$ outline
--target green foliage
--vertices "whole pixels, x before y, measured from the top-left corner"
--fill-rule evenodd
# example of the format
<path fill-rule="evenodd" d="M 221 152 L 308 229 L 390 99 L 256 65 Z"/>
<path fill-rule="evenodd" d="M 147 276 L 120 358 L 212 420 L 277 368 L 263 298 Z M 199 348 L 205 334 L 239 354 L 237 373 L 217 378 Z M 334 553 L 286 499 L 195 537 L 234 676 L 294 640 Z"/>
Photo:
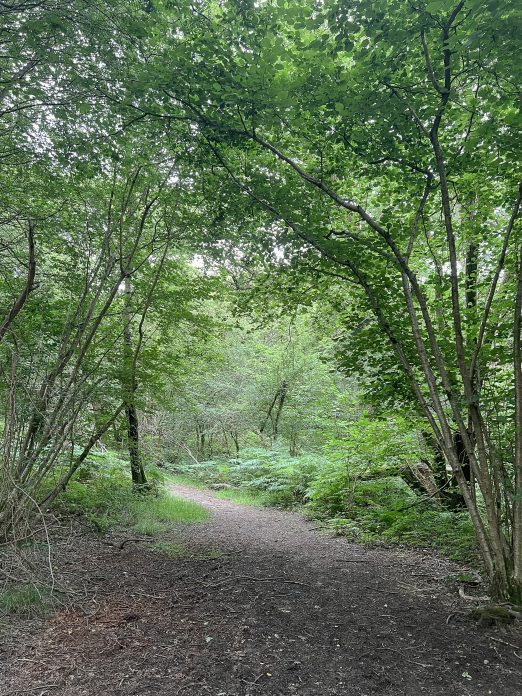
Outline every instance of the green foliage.
<path fill-rule="evenodd" d="M 265 493 L 262 499 L 274 505 L 288 508 L 306 501 L 308 486 L 323 461 L 321 457 L 311 454 L 293 458 L 283 451 L 257 448 L 244 449 L 239 457 L 220 462 L 209 461 L 198 464 L 177 465 L 177 471 L 208 483 L 226 483 L 252 493 L 256 500 L 256 494 Z M 218 493 L 224 497 L 236 495 L 225 490 Z M 257 504 L 261 500 L 257 496 Z"/>
<path fill-rule="evenodd" d="M 131 520 L 137 520 L 134 524 L 134 528 L 141 533 L 152 535 L 168 530 L 173 524 L 198 522 L 206 520 L 209 515 L 205 508 L 196 503 L 163 492 L 153 497 L 147 496 L 141 499 L 134 496 L 129 509 Z"/>
<path fill-rule="evenodd" d="M 50 3 L 23 1 L 3 4 L 0 22 L 5 37 L 1 56 L 0 171 L 0 337 L 2 446 L 5 472 L 0 491 L 0 531 L 25 514 L 44 475 L 59 489 L 99 435 L 123 443 L 122 410 L 131 393 L 143 415 L 145 451 L 164 463 L 189 454 L 208 461 L 188 473 L 213 482 L 227 481 L 288 507 L 304 503 L 352 524 L 350 509 L 373 510 L 367 532 L 407 538 L 412 520 L 385 518 L 385 510 L 399 514 L 398 498 L 411 496 L 390 483 L 419 458 L 428 459 L 408 421 L 384 416 L 392 408 L 415 420 L 421 412 L 457 473 L 460 451 L 452 435 L 457 426 L 475 470 L 478 492 L 491 512 L 483 530 L 479 508 L 468 502 L 491 579 L 502 577 L 506 597 L 522 526 L 518 424 L 522 389 L 518 366 L 520 259 L 519 195 L 520 111 L 518 101 L 521 8 L 516 0 L 421 0 L 414 4 L 389 0 L 247 2 L 210 0 L 169 2 L 54 0 Z M 124 473 L 100 467 L 94 475 L 74 477 L 59 505 L 85 515 L 101 532 L 117 523 L 122 508 L 132 509 Z M 136 338 L 136 354 L 121 355 L 122 280 L 133 280 L 128 327 Z M 342 396 L 353 388 L 339 372 L 356 377 L 370 415 L 351 414 Z M 160 513 L 141 519 L 142 528 L 152 534 L 168 523 Z M 224 288 L 252 318 L 241 322 L 219 291 Z M 328 328 L 326 340 L 316 338 L 314 312 Z M 27 280 L 34 231 L 36 282 Z M 389 482 L 372 492 L 363 488 L 371 479 Z M 71 441 L 77 444 L 76 458 L 65 451 Z M 245 445 L 257 448 L 231 460 Z"/>
<path fill-rule="evenodd" d="M 267 495 L 259 491 L 255 491 L 247 489 L 230 488 L 232 489 L 220 490 L 215 493 L 216 497 L 235 502 L 241 505 L 252 506 L 262 506 L 271 504 L 271 498 Z"/>
<path fill-rule="evenodd" d="M 131 524 L 131 529 L 138 534 L 153 537 L 158 536 L 168 531 L 168 525 L 153 518 L 153 516 L 148 516 L 143 519 L 138 519 Z"/>
<path fill-rule="evenodd" d="M 213 484 L 226 483 L 230 480 L 228 476 L 229 466 L 225 460 L 209 460 L 198 463 L 192 462 L 181 462 L 177 464 L 170 470 L 168 475 L 170 480 L 175 483 L 185 484 L 190 486 L 197 484 L 203 488 L 207 484 Z"/>
<path fill-rule="evenodd" d="M 55 508 L 64 513 L 84 517 L 98 532 L 103 533 L 114 527 L 121 521 L 123 511 L 133 503 L 133 496 L 128 471 L 128 463 L 109 452 L 92 455 L 86 465 L 80 469 L 68 484 L 66 489 L 55 501 Z M 49 488 L 54 482 L 48 481 Z"/>
<path fill-rule="evenodd" d="M 435 548 L 462 562 L 476 563 L 476 545 L 473 530 L 467 513 L 443 510 L 437 503 L 421 500 L 400 477 L 388 477 L 371 480 L 355 480 L 347 487 L 345 479 L 333 479 L 327 488 L 323 480 L 313 487 L 309 509 L 314 515 L 326 520 L 337 532 L 357 540 L 369 542 L 382 541 L 397 542 L 425 548 Z"/>
<path fill-rule="evenodd" d="M 344 461 L 349 468 L 351 475 L 375 475 L 393 472 L 397 473 L 406 466 L 417 463 L 421 458 L 427 458 L 429 454 L 418 430 L 418 424 L 399 416 L 391 416 L 378 418 L 365 411 L 361 416 L 351 421 L 339 422 L 335 426 L 337 432 L 333 436 L 329 434 L 323 451 L 330 461 Z"/>
<path fill-rule="evenodd" d="M 175 456 L 186 456 L 186 446 L 198 460 L 208 460 L 218 456 L 231 456 L 239 449 L 277 444 L 286 447 L 293 454 L 321 447 L 324 429 L 334 412 L 346 417 L 349 410 L 341 395 L 346 382 L 327 360 L 333 352 L 332 340 L 320 337 L 313 329 L 313 314 L 304 312 L 299 316 L 264 319 L 262 327 L 256 309 L 249 307 L 253 318 L 249 321 L 244 317 L 234 325 L 229 317 L 223 319 L 220 327 L 217 317 L 234 312 L 242 298 L 236 298 L 236 306 L 230 300 L 232 293 L 228 287 L 228 295 L 220 303 L 214 302 L 207 308 L 216 314 L 215 335 L 208 337 L 200 355 L 183 360 L 183 374 L 173 375 L 167 397 L 159 404 L 168 427 L 162 431 L 162 446 Z M 281 391 L 284 384 L 284 397 L 281 402 Z"/>
<path fill-rule="evenodd" d="M 64 513 L 79 515 L 86 519 L 95 529 L 102 533 L 123 524 L 138 533 L 151 536 L 168 531 L 173 524 L 195 522 L 207 519 L 208 513 L 201 505 L 171 495 L 163 488 L 161 472 L 150 467 L 147 472 L 149 479 L 154 484 L 151 490 L 144 494 L 132 492 L 128 462 L 119 458 L 113 451 L 94 455 L 84 468 L 79 471 L 56 501 L 55 507 Z"/>
<path fill-rule="evenodd" d="M 160 551 L 166 555 L 171 558 L 175 558 L 182 557 L 190 555 L 189 551 L 185 545 L 181 543 L 174 542 L 162 540 L 154 544 L 154 548 Z"/>
<path fill-rule="evenodd" d="M 176 485 L 176 484 L 190 487 L 198 489 L 202 489 L 206 487 L 206 482 L 202 479 L 198 479 L 193 476 L 180 473 L 174 473 L 168 469 L 165 474 L 165 481 Z M 182 465 L 180 468 L 184 468 Z"/>

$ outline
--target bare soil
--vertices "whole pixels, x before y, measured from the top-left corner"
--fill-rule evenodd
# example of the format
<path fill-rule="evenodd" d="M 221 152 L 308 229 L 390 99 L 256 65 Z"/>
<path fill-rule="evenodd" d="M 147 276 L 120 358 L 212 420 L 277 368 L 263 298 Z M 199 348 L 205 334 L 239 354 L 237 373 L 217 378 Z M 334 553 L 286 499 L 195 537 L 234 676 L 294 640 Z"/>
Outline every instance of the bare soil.
<path fill-rule="evenodd" d="M 53 540 L 53 553 L 65 575 L 58 579 L 75 592 L 74 601 L 47 618 L 12 622 L 0 645 L 0 696 L 23 694 L 78 696 L 284 696 L 297 694 L 304 696 L 420 696 L 519 696 L 522 692 L 522 639 L 516 627 L 479 627 L 467 614 L 470 603 L 460 598 L 456 584 L 447 581 L 462 569 L 433 553 L 401 548 L 368 547 L 319 532 L 299 515 L 267 508 L 245 507 L 215 497 L 209 492 L 173 485 L 173 492 L 205 505 L 212 513 L 208 522 L 182 526 L 171 534 L 171 541 L 185 543 L 190 550 L 184 558 L 170 558 L 147 543 L 130 541 L 119 548 L 125 537 L 106 541 L 85 533 Z"/>

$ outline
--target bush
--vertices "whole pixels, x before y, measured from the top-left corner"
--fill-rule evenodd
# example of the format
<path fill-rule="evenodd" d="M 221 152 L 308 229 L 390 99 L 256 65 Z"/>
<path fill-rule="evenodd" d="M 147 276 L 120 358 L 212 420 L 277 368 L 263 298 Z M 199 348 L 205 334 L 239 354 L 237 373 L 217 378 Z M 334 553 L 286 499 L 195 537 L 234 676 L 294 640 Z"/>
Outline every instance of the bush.
<path fill-rule="evenodd" d="M 465 562 L 474 562 L 476 558 L 476 547 L 473 529 L 466 512 L 451 512 L 444 509 L 435 502 L 423 499 L 416 495 L 400 477 L 388 477 L 379 479 L 354 481 L 349 485 L 343 480 L 343 493 L 336 496 L 335 480 L 328 485 L 323 481 L 317 481 L 317 488 L 312 488 L 309 509 L 319 517 L 333 518 L 333 525 L 338 533 L 342 532 L 354 539 L 370 542 L 381 540 L 402 543 L 420 547 L 436 548 L 446 553 L 453 559 Z"/>
<path fill-rule="evenodd" d="M 130 478 L 127 472 L 123 467 L 124 462 L 114 457 L 102 457 L 97 456 L 91 468 L 91 462 L 87 463 L 69 483 L 66 489 L 55 501 L 54 507 L 63 513 L 82 516 L 97 530 L 103 533 L 120 522 L 122 511 L 132 503 L 132 495 Z"/>

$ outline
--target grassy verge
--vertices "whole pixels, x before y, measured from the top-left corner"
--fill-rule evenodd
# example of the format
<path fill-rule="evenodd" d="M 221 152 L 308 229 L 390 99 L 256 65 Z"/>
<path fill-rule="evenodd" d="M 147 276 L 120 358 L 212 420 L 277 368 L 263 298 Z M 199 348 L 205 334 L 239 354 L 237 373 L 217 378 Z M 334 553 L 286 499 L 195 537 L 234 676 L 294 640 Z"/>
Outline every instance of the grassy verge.
<path fill-rule="evenodd" d="M 232 487 L 222 490 L 212 490 L 212 494 L 218 498 L 232 501 L 242 505 L 253 506 L 267 506 L 271 505 L 271 501 L 270 496 L 261 491 L 238 487 Z M 215 482 L 211 479 L 206 482 L 194 477 L 183 474 L 169 473 L 165 477 L 166 481 L 173 484 L 182 485 L 197 489 L 207 489 Z"/>
<path fill-rule="evenodd" d="M 145 535 L 154 535 L 163 533 L 169 530 L 173 524 L 198 522 L 206 520 L 210 516 L 204 507 L 196 503 L 172 495 L 161 490 L 157 495 L 141 498 L 132 498 L 126 511 L 129 516 L 131 524 L 134 530 Z"/>
<path fill-rule="evenodd" d="M 167 483 L 176 484 L 198 489 L 204 489 L 209 486 L 205 482 L 193 477 L 187 475 L 170 472 L 164 474 L 166 484 Z"/>
<path fill-rule="evenodd" d="M 168 532 L 175 524 L 200 522 L 208 518 L 208 513 L 203 506 L 170 494 L 165 488 L 163 475 L 157 470 L 149 470 L 149 477 L 152 484 L 152 490 L 146 493 L 138 494 L 132 491 L 127 462 L 118 458 L 114 453 L 109 452 L 102 455 L 97 455 L 95 462 L 89 462 L 89 466 L 69 483 L 68 487 L 56 501 L 55 508 L 63 514 L 79 516 L 89 522 L 98 532 L 103 533 L 122 527 L 142 535 L 154 535 Z"/>
<path fill-rule="evenodd" d="M 218 498 L 232 501 L 242 505 L 253 506 L 266 506 L 270 504 L 269 496 L 259 491 L 239 488 L 230 488 L 232 489 L 220 490 L 212 493 Z"/>

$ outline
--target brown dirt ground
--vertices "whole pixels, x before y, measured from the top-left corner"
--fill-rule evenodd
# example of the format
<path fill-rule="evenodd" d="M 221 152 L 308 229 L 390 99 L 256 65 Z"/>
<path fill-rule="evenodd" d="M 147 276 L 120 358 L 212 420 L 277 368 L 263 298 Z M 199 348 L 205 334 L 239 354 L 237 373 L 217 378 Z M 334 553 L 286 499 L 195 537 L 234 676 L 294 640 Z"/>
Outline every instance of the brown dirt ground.
<path fill-rule="evenodd" d="M 173 492 L 204 504 L 212 512 L 209 522 L 181 526 L 171 537 L 189 546 L 189 556 L 173 559 L 145 544 L 129 542 L 121 549 L 89 534 L 77 534 L 53 541 L 53 552 L 70 588 L 75 588 L 75 601 L 48 618 L 13 623 L 0 642 L 0 696 L 23 694 L 70 696 L 334 696 L 443 696 L 519 696 L 522 692 L 522 639 L 516 628 L 482 628 L 467 616 L 467 605 L 446 578 L 460 570 L 456 565 L 431 553 L 401 548 L 367 547 L 319 532 L 299 515 L 266 508 L 244 507 L 215 497 L 209 492 L 174 485 Z"/>

